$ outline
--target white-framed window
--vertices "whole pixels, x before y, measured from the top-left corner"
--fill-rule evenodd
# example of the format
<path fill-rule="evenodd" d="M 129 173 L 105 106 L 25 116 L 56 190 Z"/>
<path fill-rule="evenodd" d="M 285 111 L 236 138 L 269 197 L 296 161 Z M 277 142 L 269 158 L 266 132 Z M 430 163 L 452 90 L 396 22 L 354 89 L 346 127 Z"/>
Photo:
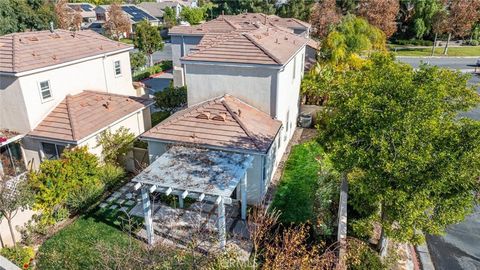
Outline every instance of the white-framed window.
<path fill-rule="evenodd" d="M 41 143 L 42 149 L 42 159 L 48 159 L 50 160 L 55 159 L 59 159 L 64 150 L 66 146 L 64 145 L 52 143 L 43 142 Z"/>
<path fill-rule="evenodd" d="M 121 64 L 120 60 L 116 60 L 118 61 L 114 61 L 114 70 L 115 76 L 121 76 L 122 73 L 121 68 Z"/>
<path fill-rule="evenodd" d="M 49 79 L 44 81 L 40 81 L 38 84 L 40 93 L 41 100 L 44 101 L 48 101 L 52 99 L 53 98 L 51 88 Z"/>

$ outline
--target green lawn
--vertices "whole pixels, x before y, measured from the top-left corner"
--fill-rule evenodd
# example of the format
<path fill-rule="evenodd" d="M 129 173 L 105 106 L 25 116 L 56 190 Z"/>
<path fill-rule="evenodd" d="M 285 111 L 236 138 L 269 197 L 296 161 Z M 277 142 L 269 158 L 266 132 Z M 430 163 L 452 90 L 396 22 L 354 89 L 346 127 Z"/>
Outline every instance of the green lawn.
<path fill-rule="evenodd" d="M 132 237 L 127 233 L 130 229 L 128 224 L 133 224 L 132 231 L 136 231 L 142 226 L 141 219 L 137 218 L 128 219 L 133 222 L 126 222 L 125 215 L 116 210 L 104 209 L 82 217 L 77 220 L 72 224 L 63 229 L 46 241 L 43 244 L 39 249 L 37 260 L 38 269 L 99 269 L 100 264 L 103 260 L 102 255 L 99 251 L 100 247 L 107 250 L 132 250 L 141 251 L 141 243 Z"/>
<path fill-rule="evenodd" d="M 124 43 L 128 44 L 133 45 L 133 40 L 131 39 L 125 38 L 121 38 L 119 41 L 123 43 Z"/>
<path fill-rule="evenodd" d="M 480 46 L 464 46 L 460 47 L 450 47 L 448 50 L 448 56 L 480 56 Z M 432 48 L 431 47 L 423 48 L 413 48 L 397 47 L 396 56 L 430 56 Z M 436 47 L 434 56 L 443 56 L 443 52 L 444 48 L 442 47 Z M 394 52 L 395 52 L 394 46 L 389 49 Z"/>
<path fill-rule="evenodd" d="M 319 172 L 331 166 L 325 159 L 326 156 L 321 146 L 315 141 L 311 141 L 306 143 L 294 146 L 287 161 L 278 189 L 273 200 L 272 207 L 281 211 L 281 215 L 280 220 L 284 223 L 302 223 L 308 221 L 314 221 L 315 217 L 314 210 L 315 198 L 319 182 Z"/>

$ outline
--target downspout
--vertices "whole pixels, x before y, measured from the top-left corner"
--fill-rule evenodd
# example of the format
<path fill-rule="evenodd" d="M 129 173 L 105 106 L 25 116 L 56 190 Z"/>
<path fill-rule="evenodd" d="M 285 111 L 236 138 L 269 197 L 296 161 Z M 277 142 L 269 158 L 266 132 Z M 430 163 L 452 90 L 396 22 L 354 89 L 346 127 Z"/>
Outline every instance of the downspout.
<path fill-rule="evenodd" d="M 102 59 L 104 78 L 106 92 L 109 93 L 108 82 L 106 72 L 106 68 L 105 63 L 107 56 L 108 55 L 104 55 Z"/>

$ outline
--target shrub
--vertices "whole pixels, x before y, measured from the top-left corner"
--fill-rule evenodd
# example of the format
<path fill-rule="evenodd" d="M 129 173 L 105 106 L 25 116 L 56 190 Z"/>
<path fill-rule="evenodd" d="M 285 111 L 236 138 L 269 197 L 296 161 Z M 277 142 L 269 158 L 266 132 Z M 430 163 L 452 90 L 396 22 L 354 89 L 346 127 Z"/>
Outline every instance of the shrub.
<path fill-rule="evenodd" d="M 98 181 L 97 183 L 91 185 L 87 185 L 81 186 L 76 189 L 72 190 L 68 195 L 66 201 L 66 207 L 74 212 L 79 212 L 83 209 L 86 209 L 98 200 L 102 194 L 104 190 L 104 186 L 102 182 Z"/>
<path fill-rule="evenodd" d="M 35 255 L 33 248 L 26 246 L 18 246 L 14 247 L 7 247 L 3 248 L 0 250 L 0 254 L 9 260 L 22 269 L 32 269 L 31 263 Z"/>
<path fill-rule="evenodd" d="M 159 111 L 152 113 L 151 118 L 152 126 L 155 126 L 170 116 L 170 113 L 166 111 Z"/>
<path fill-rule="evenodd" d="M 79 147 L 72 149 L 65 149 L 60 160 L 48 160 L 40 164 L 39 170 L 29 174 L 29 181 L 34 192 L 34 209 L 42 211 L 40 222 L 45 225 L 50 225 L 55 223 L 60 217 L 64 217 L 65 212 L 59 214 L 60 209 L 68 206 L 67 202 L 70 196 L 70 206 L 74 205 L 71 200 L 70 194 L 78 192 L 83 189 L 92 186 L 98 186 L 99 182 L 98 175 L 98 160 L 96 156 L 88 152 L 86 147 Z M 67 210 L 78 210 L 71 208 Z M 81 204 L 76 202 L 75 205 Z"/>
<path fill-rule="evenodd" d="M 349 238 L 347 245 L 347 252 L 346 256 L 347 266 L 348 269 L 357 270 L 383 270 L 388 268 L 382 263 L 378 254 L 378 253 L 371 249 L 367 244 L 363 242 L 353 238 Z"/>
<path fill-rule="evenodd" d="M 174 87 L 171 85 L 162 91 L 155 94 L 156 107 L 162 111 L 170 113 L 174 112 L 177 109 L 186 106 L 187 102 L 187 89 L 185 86 L 181 87 Z"/>
<path fill-rule="evenodd" d="M 126 175 L 125 171 L 122 167 L 116 166 L 112 164 L 106 164 L 100 168 L 99 173 L 99 177 L 103 184 L 108 188 L 115 186 L 123 180 Z"/>
<path fill-rule="evenodd" d="M 102 158 L 105 163 L 110 163 L 116 165 L 122 164 L 125 160 L 126 155 L 133 149 L 133 141 L 135 140 L 135 136 L 128 128 L 122 127 L 114 132 L 112 132 L 108 129 L 104 131 L 98 136 L 97 143 L 97 147 L 100 146 L 102 147 Z"/>
<path fill-rule="evenodd" d="M 466 42 L 466 45 L 474 46 L 478 46 L 480 43 L 478 40 L 470 40 Z"/>
<path fill-rule="evenodd" d="M 172 61 L 163 61 L 161 62 L 156 64 L 137 73 L 133 75 L 133 80 L 136 81 L 142 80 L 151 76 L 152 75 L 159 73 L 163 71 L 171 69 L 173 65 Z"/>

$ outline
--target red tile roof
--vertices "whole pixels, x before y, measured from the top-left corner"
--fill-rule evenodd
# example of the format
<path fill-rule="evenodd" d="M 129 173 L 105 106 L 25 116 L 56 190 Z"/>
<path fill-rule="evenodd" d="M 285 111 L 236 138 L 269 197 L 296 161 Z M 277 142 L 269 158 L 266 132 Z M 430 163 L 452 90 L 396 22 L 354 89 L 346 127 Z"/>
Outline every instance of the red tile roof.
<path fill-rule="evenodd" d="M 141 138 L 148 140 L 157 140 L 180 143 L 195 144 L 214 147 L 227 148 L 234 150 L 247 150 L 265 153 L 273 142 L 281 126 L 281 122 L 273 119 L 268 115 L 230 95 L 226 95 L 222 97 L 207 101 L 178 112 L 174 114 L 153 128 L 141 135 Z"/>
<path fill-rule="evenodd" d="M 81 59 L 84 58 L 122 50 L 127 50 L 132 48 L 131 46 L 111 40 L 90 30 L 86 30 L 74 32 L 58 29 L 53 32 L 47 31 L 37 31 L 8 34 L 0 37 L 0 72 L 15 73 L 37 69 Z"/>
<path fill-rule="evenodd" d="M 260 26 L 258 29 L 247 32 L 234 31 L 227 34 L 218 35 L 206 34 L 199 44 L 186 56 L 181 60 L 206 61 L 243 63 L 260 64 L 286 64 L 292 56 L 308 42 L 308 39 L 285 31 L 278 28 Z"/>
<path fill-rule="evenodd" d="M 152 104 L 152 100 L 136 97 L 93 91 L 84 91 L 81 93 L 73 96 L 69 95 L 51 112 L 44 119 L 35 129 L 28 134 L 30 136 L 41 137 L 67 141 L 76 142 L 125 117 Z"/>

